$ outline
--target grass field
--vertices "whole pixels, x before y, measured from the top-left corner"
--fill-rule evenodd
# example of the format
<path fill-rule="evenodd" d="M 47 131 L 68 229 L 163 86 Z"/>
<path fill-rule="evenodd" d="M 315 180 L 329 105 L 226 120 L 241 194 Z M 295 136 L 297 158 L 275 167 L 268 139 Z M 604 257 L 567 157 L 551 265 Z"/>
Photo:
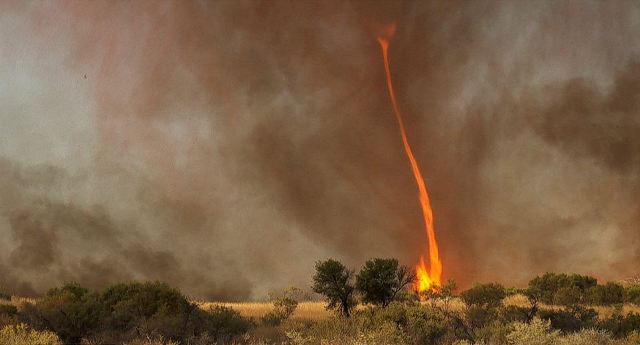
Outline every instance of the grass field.
<path fill-rule="evenodd" d="M 236 303 L 216 302 L 199 302 L 200 307 L 206 309 L 216 305 L 219 305 L 232 308 L 237 311 L 242 315 L 246 317 L 260 318 L 273 309 L 273 304 L 265 302 L 240 302 Z M 333 314 L 325 308 L 326 304 L 323 302 L 300 302 L 297 307 L 295 312 L 292 316 L 292 319 L 316 320 L 325 319 Z"/>
<path fill-rule="evenodd" d="M 470 319 L 460 319 L 462 323 L 455 323 L 451 319 L 438 317 L 440 311 L 461 317 L 468 315 L 482 315 L 473 313 L 473 307 L 466 305 L 460 297 L 441 298 L 415 304 L 398 304 L 391 307 L 389 313 L 379 309 L 363 310 L 370 307 L 361 305 L 356 308 L 365 312 L 355 313 L 348 319 L 338 317 L 332 312 L 327 310 L 325 302 L 315 301 L 300 302 L 292 316 L 279 324 L 270 324 L 262 317 L 274 310 L 273 302 L 231 302 L 194 301 L 201 309 L 208 310 L 218 305 L 235 310 L 243 317 L 252 319 L 244 321 L 252 324 L 235 344 L 254 345 L 403 345 L 432 344 L 431 340 L 440 339 L 439 344 L 456 345 L 464 344 L 469 345 L 497 344 L 506 345 L 640 345 L 640 332 L 624 333 L 614 338 L 614 333 L 605 333 L 585 328 L 575 334 L 555 331 L 539 319 L 518 328 L 507 321 L 501 321 L 497 318 L 484 326 L 471 326 Z M 640 306 L 631 304 L 614 306 L 583 306 L 595 309 L 598 314 L 597 319 L 602 320 L 603 324 L 615 314 L 640 314 Z M 503 300 L 503 306 L 531 307 L 529 301 L 525 295 L 510 295 Z M 26 304 L 38 303 L 39 299 L 17 297 L 13 296 L 10 300 L 0 300 L 0 304 L 11 304 L 21 309 Z M 457 342 L 461 333 L 456 333 L 456 329 L 461 327 L 473 333 L 478 342 Z M 563 310 L 562 306 L 539 304 L 541 310 Z M 138 343 L 150 345 L 170 345 L 175 343 L 163 341 Z M 507 334 L 518 339 L 518 342 L 505 342 Z M 16 322 L 6 317 L 0 323 Z M 438 333 L 441 326 L 444 333 Z M 212 342 L 202 342 L 208 345 Z"/>
<path fill-rule="evenodd" d="M 260 318 L 273 309 L 273 304 L 268 302 L 238 302 L 234 303 L 220 302 L 199 302 L 200 307 L 206 309 L 213 306 L 218 305 L 229 307 L 237 311 L 242 315 L 246 317 Z M 326 304 L 323 302 L 300 302 L 291 319 L 310 320 L 319 320 L 326 319 L 332 315 L 332 312 L 326 310 Z M 529 306 L 529 302 L 525 295 L 512 295 L 504 299 L 504 305 L 513 305 L 522 307 Z M 600 318 L 606 318 L 611 316 L 615 311 L 617 307 L 609 306 L 589 306 L 598 312 Z M 464 304 L 459 298 L 454 298 L 447 302 L 447 308 L 458 311 L 465 308 Z M 629 304 L 622 305 L 622 314 L 636 313 L 640 313 L 640 306 Z M 541 304 L 540 309 L 561 309 L 564 307 L 558 306 Z M 442 305 L 443 301 L 439 300 L 435 302 L 423 302 L 427 304 L 434 303 Z M 365 307 L 359 306 L 358 310 Z"/>
<path fill-rule="evenodd" d="M 243 316 L 258 319 L 273 309 L 273 304 L 269 302 L 217 302 L 206 301 L 197 303 L 202 309 L 207 309 L 217 305 L 228 307 L 237 311 Z M 326 303 L 317 301 L 307 301 L 299 303 L 294 314 L 291 318 L 294 320 L 321 320 L 326 319 L 333 315 L 331 311 L 326 310 Z M 512 295 L 504 299 L 504 305 L 513 305 L 522 307 L 530 305 L 525 295 Z M 597 311 L 600 318 L 602 319 L 610 317 L 620 307 L 608 306 L 589 306 Z M 12 296 L 11 300 L 0 300 L 0 304 L 9 304 L 17 306 L 26 303 L 35 303 L 38 299 L 24 297 Z M 447 302 L 447 308 L 458 311 L 465 308 L 464 304 L 459 298 L 454 298 Z M 621 314 L 640 313 L 640 306 L 630 304 L 621 305 Z M 564 307 L 551 305 L 541 304 L 540 309 L 561 309 Z M 442 305 L 443 301 L 439 300 L 435 302 L 423 302 L 427 304 L 434 303 Z M 357 309 L 366 308 L 360 305 Z"/>

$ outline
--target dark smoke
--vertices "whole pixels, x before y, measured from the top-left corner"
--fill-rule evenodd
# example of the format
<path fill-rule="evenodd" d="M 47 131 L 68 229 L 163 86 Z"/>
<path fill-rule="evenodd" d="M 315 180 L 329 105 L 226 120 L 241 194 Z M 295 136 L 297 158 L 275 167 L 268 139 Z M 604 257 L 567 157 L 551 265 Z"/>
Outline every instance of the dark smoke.
<path fill-rule="evenodd" d="M 445 277 L 456 279 L 462 287 L 478 280 L 519 284 L 547 270 L 589 273 L 608 280 L 635 274 L 640 256 L 640 7 L 635 1 L 497 2 L 385 1 L 81 2 L 0 4 L 0 78 L 8 82 L 0 87 L 0 171 L 0 283 L 15 293 L 34 294 L 71 279 L 95 288 L 129 279 L 160 279 L 176 285 L 195 297 L 226 299 L 260 298 L 269 289 L 308 285 L 315 260 L 333 256 L 356 266 L 372 256 L 392 256 L 412 265 L 427 247 L 415 188 L 386 92 L 382 60 L 375 36 L 381 26 L 397 21 L 398 31 L 390 46 L 391 68 L 410 138 L 431 194 Z"/>

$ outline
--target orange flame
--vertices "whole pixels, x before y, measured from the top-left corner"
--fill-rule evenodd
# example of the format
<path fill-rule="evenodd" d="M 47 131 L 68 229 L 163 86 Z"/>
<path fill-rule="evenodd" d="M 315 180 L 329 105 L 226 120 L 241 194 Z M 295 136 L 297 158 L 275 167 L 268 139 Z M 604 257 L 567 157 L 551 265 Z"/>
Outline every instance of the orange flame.
<path fill-rule="evenodd" d="M 405 151 L 418 187 L 419 193 L 419 198 L 421 206 L 428 238 L 429 258 L 429 272 L 422 256 L 419 263 L 416 267 L 417 281 L 414 288 L 419 292 L 424 292 L 433 288 L 441 285 L 442 267 L 442 262 L 440 261 L 438 245 L 436 239 L 433 223 L 433 214 L 426 186 L 418 165 L 415 159 L 407 137 L 402 116 L 397 103 L 394 89 L 392 84 L 388 54 L 389 41 L 395 32 L 395 24 L 388 26 L 378 37 L 378 40 L 382 49 L 387 85 L 393 108 L 399 127 Z"/>

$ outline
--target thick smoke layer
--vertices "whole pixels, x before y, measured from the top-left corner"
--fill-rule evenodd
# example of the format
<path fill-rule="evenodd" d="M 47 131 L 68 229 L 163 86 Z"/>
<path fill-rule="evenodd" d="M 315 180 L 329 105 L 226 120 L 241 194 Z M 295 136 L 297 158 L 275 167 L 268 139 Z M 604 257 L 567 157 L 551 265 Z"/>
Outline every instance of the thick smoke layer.
<path fill-rule="evenodd" d="M 585 272 L 607 280 L 635 274 L 640 257 L 640 25 L 640 4 L 634 1 L 495 2 L 419 1 L 225 1 L 209 2 L 170 1 L 100 2 L 63 1 L 0 4 L 0 205 L 0 283 L 13 292 L 32 295 L 70 279 L 94 287 L 129 279 L 160 279 L 178 286 L 194 297 L 217 299 L 257 298 L 272 289 L 293 285 L 307 287 L 316 260 L 334 256 L 356 267 L 369 257 L 393 256 L 412 266 L 427 247 L 415 188 L 386 92 L 382 61 L 375 37 L 382 26 L 396 21 L 399 29 L 390 45 L 391 66 L 409 137 L 430 189 L 445 276 L 464 286 L 474 281 L 498 281 L 517 285 L 544 271 Z"/>

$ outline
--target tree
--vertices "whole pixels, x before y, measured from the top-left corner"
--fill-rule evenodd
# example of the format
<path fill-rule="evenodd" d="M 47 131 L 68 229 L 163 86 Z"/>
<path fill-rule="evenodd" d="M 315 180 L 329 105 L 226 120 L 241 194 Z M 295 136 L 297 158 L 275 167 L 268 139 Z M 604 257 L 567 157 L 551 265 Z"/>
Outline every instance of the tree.
<path fill-rule="evenodd" d="M 353 308 L 357 303 L 354 295 L 355 291 L 355 286 L 353 285 L 354 271 L 346 268 L 341 262 L 331 259 L 324 261 L 318 261 L 315 266 L 316 272 L 313 278 L 313 283 L 312 288 L 314 292 L 324 295 L 328 301 L 327 309 L 332 309 L 337 310 L 344 316 L 349 317 Z"/>
<path fill-rule="evenodd" d="M 415 272 L 405 266 L 400 266 L 397 259 L 388 259 L 374 258 L 366 262 L 363 268 L 356 277 L 356 288 L 362 295 L 362 302 L 386 307 L 393 301 L 398 293 L 416 280 Z"/>

